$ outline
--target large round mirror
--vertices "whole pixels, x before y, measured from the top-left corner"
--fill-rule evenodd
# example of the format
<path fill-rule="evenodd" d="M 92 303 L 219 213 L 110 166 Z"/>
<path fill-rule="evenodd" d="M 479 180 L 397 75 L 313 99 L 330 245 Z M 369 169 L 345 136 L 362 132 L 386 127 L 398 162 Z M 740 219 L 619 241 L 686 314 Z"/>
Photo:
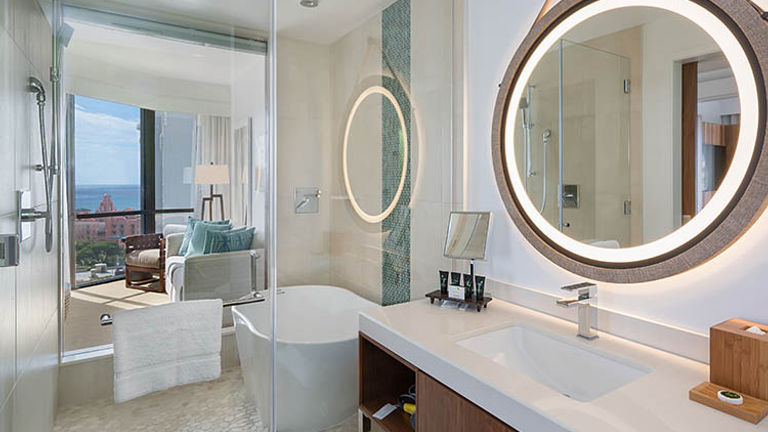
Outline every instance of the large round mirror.
<path fill-rule="evenodd" d="M 385 219 L 395 208 L 403 191 L 408 163 L 408 142 L 404 114 L 394 95 L 383 86 L 371 86 L 364 90 L 354 102 L 348 116 L 343 139 L 343 158 L 342 163 L 345 186 L 352 208 L 366 223 L 378 223 Z"/>
<path fill-rule="evenodd" d="M 688 0 L 619 0 L 577 1 L 563 0 L 530 35 L 513 61 L 502 86 L 495 125 L 497 176 L 503 191 L 512 192 L 507 206 L 531 235 L 546 244 L 539 248 L 571 269 L 588 276 L 611 280 L 628 278 L 598 269 L 639 268 L 658 265 L 693 247 L 721 223 L 738 202 L 750 180 L 762 147 L 763 84 L 761 71 L 754 64 L 754 52 L 737 25 L 713 2 L 696 2 Z M 668 265 L 627 279 L 642 280 L 662 277 L 685 269 Z M 706 260 L 720 250 L 709 250 L 694 262 Z"/>

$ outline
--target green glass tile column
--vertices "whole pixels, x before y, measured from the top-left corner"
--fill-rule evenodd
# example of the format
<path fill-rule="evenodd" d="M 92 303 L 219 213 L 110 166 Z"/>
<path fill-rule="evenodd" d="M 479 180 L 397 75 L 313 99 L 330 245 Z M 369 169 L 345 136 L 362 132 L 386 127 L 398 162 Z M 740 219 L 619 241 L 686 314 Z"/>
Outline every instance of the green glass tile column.
<path fill-rule="evenodd" d="M 384 103 L 382 109 L 382 208 L 387 208 L 397 191 L 402 173 L 402 163 L 405 135 L 411 143 L 411 106 L 405 90 L 410 84 L 411 30 L 411 9 L 410 0 L 399 0 L 383 11 L 382 18 L 382 69 L 386 72 L 381 84 L 392 93 L 398 101 L 405 119 L 406 131 L 402 131 L 395 108 L 390 104 Z M 410 209 L 409 205 L 411 196 L 410 159 L 409 155 L 405 184 L 398 204 L 392 213 L 382 223 L 382 304 L 388 305 L 410 301 L 410 246 L 411 236 Z M 396 78 L 389 78 L 387 74 L 391 74 Z"/>

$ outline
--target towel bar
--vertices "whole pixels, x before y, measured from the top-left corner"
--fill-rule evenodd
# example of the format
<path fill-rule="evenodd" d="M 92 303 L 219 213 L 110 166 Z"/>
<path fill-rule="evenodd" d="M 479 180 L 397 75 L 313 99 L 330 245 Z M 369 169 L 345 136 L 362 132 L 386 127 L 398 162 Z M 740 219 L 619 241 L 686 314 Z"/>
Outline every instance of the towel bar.
<path fill-rule="evenodd" d="M 222 306 L 227 307 L 243 305 L 247 304 L 263 302 L 266 299 L 260 294 L 255 294 L 255 295 L 223 303 Z M 99 321 L 101 326 L 107 326 L 113 324 L 113 319 L 110 313 L 104 313 L 100 315 Z"/>

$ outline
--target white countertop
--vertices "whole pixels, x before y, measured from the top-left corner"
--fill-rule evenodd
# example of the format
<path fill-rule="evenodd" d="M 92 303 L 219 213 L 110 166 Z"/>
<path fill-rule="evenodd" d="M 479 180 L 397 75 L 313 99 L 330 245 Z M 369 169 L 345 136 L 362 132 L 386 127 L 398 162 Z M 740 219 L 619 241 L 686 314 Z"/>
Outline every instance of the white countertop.
<path fill-rule="evenodd" d="M 708 379 L 709 369 L 707 365 L 603 333 L 594 342 L 576 338 L 576 324 L 498 300 L 493 300 L 483 312 L 456 310 L 432 305 L 426 300 L 363 311 L 360 316 L 360 330 L 412 364 L 521 432 L 570 431 L 588 432 L 661 431 L 768 431 L 768 419 L 757 426 L 689 400 L 687 391 Z M 653 369 L 650 373 L 590 402 L 577 401 L 456 344 L 458 340 L 520 323 L 558 334 L 572 337 L 578 341 L 643 364 Z"/>

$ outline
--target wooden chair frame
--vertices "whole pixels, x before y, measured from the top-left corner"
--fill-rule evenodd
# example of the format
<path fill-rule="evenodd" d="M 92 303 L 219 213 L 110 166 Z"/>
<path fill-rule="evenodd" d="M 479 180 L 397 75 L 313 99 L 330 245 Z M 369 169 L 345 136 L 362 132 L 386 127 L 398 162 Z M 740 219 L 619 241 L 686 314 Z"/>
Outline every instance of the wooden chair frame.
<path fill-rule="evenodd" d="M 129 265 L 126 261 L 125 270 L 125 284 L 126 288 L 139 289 L 146 291 L 161 292 L 165 292 L 165 239 L 162 234 L 158 233 L 127 237 L 124 239 L 126 258 L 130 252 L 140 250 L 159 249 L 159 268 L 152 268 L 133 265 Z M 152 275 L 151 279 L 135 280 L 131 279 L 131 272 L 138 272 Z M 157 288 L 151 288 L 154 282 L 159 283 Z"/>

